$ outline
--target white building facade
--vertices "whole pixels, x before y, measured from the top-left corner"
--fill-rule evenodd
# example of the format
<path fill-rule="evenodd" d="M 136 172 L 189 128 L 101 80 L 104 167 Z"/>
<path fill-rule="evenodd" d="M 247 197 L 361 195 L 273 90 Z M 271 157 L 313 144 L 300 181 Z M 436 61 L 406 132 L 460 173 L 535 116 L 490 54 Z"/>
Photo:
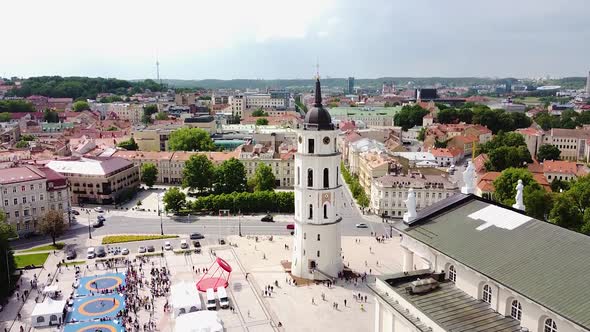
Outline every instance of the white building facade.
<path fill-rule="evenodd" d="M 337 137 L 338 133 L 331 121 L 330 113 L 322 107 L 319 78 L 316 82 L 316 100 L 313 108 L 307 113 L 303 129 L 299 131 L 297 140 L 298 144 L 295 159 L 295 224 L 293 253 L 291 265 L 291 273 L 298 277 L 315 280 L 323 280 L 338 276 L 343 267 L 341 256 L 341 218 L 340 213 L 342 201 L 342 190 L 339 176 L 340 154 L 337 149 Z"/>

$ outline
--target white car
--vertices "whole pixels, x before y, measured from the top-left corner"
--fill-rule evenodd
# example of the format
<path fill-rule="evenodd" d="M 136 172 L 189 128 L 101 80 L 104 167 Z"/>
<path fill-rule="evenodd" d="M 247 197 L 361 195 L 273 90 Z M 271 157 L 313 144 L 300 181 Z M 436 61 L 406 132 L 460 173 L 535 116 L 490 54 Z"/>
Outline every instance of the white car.
<path fill-rule="evenodd" d="M 92 259 L 96 257 L 95 247 L 91 247 L 87 249 L 87 259 Z"/>
<path fill-rule="evenodd" d="M 128 255 L 129 253 L 129 252 L 128 248 L 122 248 L 121 250 L 121 254 L 124 255 Z"/>
<path fill-rule="evenodd" d="M 180 248 L 183 249 L 188 249 L 189 247 L 189 246 L 186 240 L 182 239 L 184 240 L 181 240 L 180 244 Z"/>
<path fill-rule="evenodd" d="M 365 223 L 358 223 L 357 225 L 356 223 L 356 228 L 368 228 L 368 225 Z"/>
<path fill-rule="evenodd" d="M 170 242 L 168 241 L 166 241 L 164 245 L 164 249 L 167 250 L 172 250 L 172 246 Z"/>
<path fill-rule="evenodd" d="M 141 245 L 138 249 L 138 252 L 141 253 L 145 253 L 146 251 L 146 247 L 142 246 Z"/>
<path fill-rule="evenodd" d="M 98 213 L 103 213 L 104 211 L 102 207 L 96 207 L 95 206 L 94 211 Z"/>

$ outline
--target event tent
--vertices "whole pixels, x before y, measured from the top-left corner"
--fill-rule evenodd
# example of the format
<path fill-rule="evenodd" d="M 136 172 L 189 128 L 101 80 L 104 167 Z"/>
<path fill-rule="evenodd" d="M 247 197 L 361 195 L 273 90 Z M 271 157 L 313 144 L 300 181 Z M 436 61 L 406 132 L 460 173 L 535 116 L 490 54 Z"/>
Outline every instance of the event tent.
<path fill-rule="evenodd" d="M 45 302 L 37 303 L 31 315 L 32 326 L 36 327 L 40 327 L 61 324 L 63 321 L 62 317 L 66 302 L 65 300 L 53 300 L 49 298 Z"/>
<path fill-rule="evenodd" d="M 222 332 L 223 328 L 222 321 L 220 320 L 216 311 L 201 311 L 195 312 L 188 313 L 176 318 L 175 332 Z"/>
<path fill-rule="evenodd" d="M 174 317 L 178 317 L 179 315 L 191 312 L 194 312 L 202 309 L 202 303 L 198 292 L 195 283 L 185 282 L 183 281 L 175 284 L 171 287 L 171 304 L 174 313 Z"/>

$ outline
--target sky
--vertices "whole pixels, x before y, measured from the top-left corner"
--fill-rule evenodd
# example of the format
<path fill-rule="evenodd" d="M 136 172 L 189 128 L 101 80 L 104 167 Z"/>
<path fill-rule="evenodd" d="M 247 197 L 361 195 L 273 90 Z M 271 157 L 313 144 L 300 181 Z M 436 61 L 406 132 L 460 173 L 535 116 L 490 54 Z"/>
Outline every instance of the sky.
<path fill-rule="evenodd" d="M 321 77 L 345 77 L 372 78 L 389 76 L 432 77 L 544 77 L 585 76 L 590 68 L 590 3 L 586 0 L 506 0 L 484 1 L 462 0 L 234 0 L 168 0 L 164 1 L 136 0 L 21 0 L 3 2 L 1 19 L 3 28 L 0 51 L 0 75 L 25 77 L 46 75 L 108 77 L 127 79 L 156 78 L 156 58 L 160 63 L 160 77 L 169 79 L 310 78 L 315 75 L 318 62 Z"/>

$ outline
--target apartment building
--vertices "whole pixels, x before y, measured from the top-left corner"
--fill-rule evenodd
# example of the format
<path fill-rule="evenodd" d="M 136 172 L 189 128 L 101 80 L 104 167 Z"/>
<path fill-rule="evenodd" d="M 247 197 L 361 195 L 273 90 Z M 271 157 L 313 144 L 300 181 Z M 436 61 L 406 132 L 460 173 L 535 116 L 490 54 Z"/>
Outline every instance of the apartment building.
<path fill-rule="evenodd" d="M 0 201 L 2 205 L 2 210 L 6 215 L 6 219 L 9 224 L 14 226 L 18 234 L 24 234 L 36 231 L 38 223 L 48 210 L 56 210 L 67 211 L 70 206 L 70 199 L 67 179 L 61 175 L 48 168 L 26 165 L 24 166 L 0 169 Z"/>
<path fill-rule="evenodd" d="M 152 125 L 148 127 L 143 126 L 134 128 L 132 132 L 133 137 L 138 146 L 138 149 L 142 151 L 168 151 L 168 140 L 171 132 L 182 127 L 181 124 L 174 123 L 170 124 Z"/>
<path fill-rule="evenodd" d="M 94 203 L 97 204 L 113 204 L 117 202 L 118 196 L 126 190 L 139 187 L 140 182 L 139 173 L 139 167 L 135 165 L 130 161 L 122 158 L 112 157 L 99 157 L 95 158 L 85 158 L 65 160 L 52 160 L 46 166 L 69 180 L 72 204 Z"/>
<path fill-rule="evenodd" d="M 385 175 L 381 177 L 373 179 L 370 198 L 370 209 L 374 214 L 388 217 L 401 218 L 407 210 L 405 203 L 410 188 L 413 188 L 416 198 L 416 206 L 418 210 L 429 206 L 453 195 L 459 191 L 458 185 L 442 175 L 425 175 L 418 173 L 407 175 Z"/>
<path fill-rule="evenodd" d="M 545 131 L 533 128 L 517 129 L 517 131 L 524 137 L 529 151 L 532 157 L 536 158 L 538 152 L 541 145 L 545 144 L 549 144 L 557 147 L 561 151 L 560 158 L 564 160 L 576 161 L 581 160 L 587 160 L 588 155 L 587 146 L 590 141 L 590 130 L 583 128 L 571 129 L 555 128 Z"/>
<path fill-rule="evenodd" d="M 363 107 L 365 108 L 357 107 L 337 107 L 329 109 L 329 111 L 333 120 L 344 121 L 350 121 L 361 122 L 370 127 L 390 127 L 394 126 L 394 117 L 397 112 L 401 110 L 401 107 Z"/>
<path fill-rule="evenodd" d="M 176 106 L 177 105 L 182 105 L 186 106 L 190 105 L 194 105 L 196 100 L 196 96 L 195 93 L 175 93 L 174 98 Z"/>
<path fill-rule="evenodd" d="M 550 184 L 553 180 L 570 181 L 575 179 L 579 176 L 583 176 L 588 174 L 588 169 L 585 165 L 579 164 L 573 161 L 554 160 L 545 160 L 542 164 L 543 174 Z"/>
<path fill-rule="evenodd" d="M 246 109 L 269 108 L 276 108 L 285 109 L 290 106 L 290 94 L 283 90 L 271 90 L 267 93 L 245 93 L 232 96 L 228 98 L 228 102 L 231 106 L 233 114 L 241 117 Z"/>
<path fill-rule="evenodd" d="M 463 150 L 456 148 L 437 148 L 435 149 L 431 149 L 429 152 L 435 157 L 435 161 L 439 167 L 447 167 L 458 164 L 464 156 Z"/>
<path fill-rule="evenodd" d="M 108 105 L 107 110 L 107 114 L 110 116 L 114 115 L 117 119 L 130 121 L 133 124 L 140 124 L 142 119 L 143 113 L 143 104 L 118 103 L 112 103 Z"/>
<path fill-rule="evenodd" d="M 0 123 L 0 143 L 6 143 L 10 145 L 17 143 L 20 138 L 20 127 L 18 123 Z"/>
<path fill-rule="evenodd" d="M 401 170 L 401 168 L 395 160 L 383 152 L 373 151 L 368 151 L 360 154 L 359 163 L 359 171 L 358 173 L 359 183 L 365 191 L 367 195 L 371 195 L 371 188 L 373 181 L 373 179 L 381 177 L 395 171 Z"/>
<path fill-rule="evenodd" d="M 266 145 L 262 144 L 244 144 L 239 149 L 239 155 L 238 159 L 244 164 L 248 178 L 254 177 L 256 169 L 261 162 L 270 167 L 275 177 L 275 183 L 276 187 L 293 187 L 294 183 L 294 158 L 296 151 L 296 147 L 285 144 L 275 147 L 270 144 Z"/>

